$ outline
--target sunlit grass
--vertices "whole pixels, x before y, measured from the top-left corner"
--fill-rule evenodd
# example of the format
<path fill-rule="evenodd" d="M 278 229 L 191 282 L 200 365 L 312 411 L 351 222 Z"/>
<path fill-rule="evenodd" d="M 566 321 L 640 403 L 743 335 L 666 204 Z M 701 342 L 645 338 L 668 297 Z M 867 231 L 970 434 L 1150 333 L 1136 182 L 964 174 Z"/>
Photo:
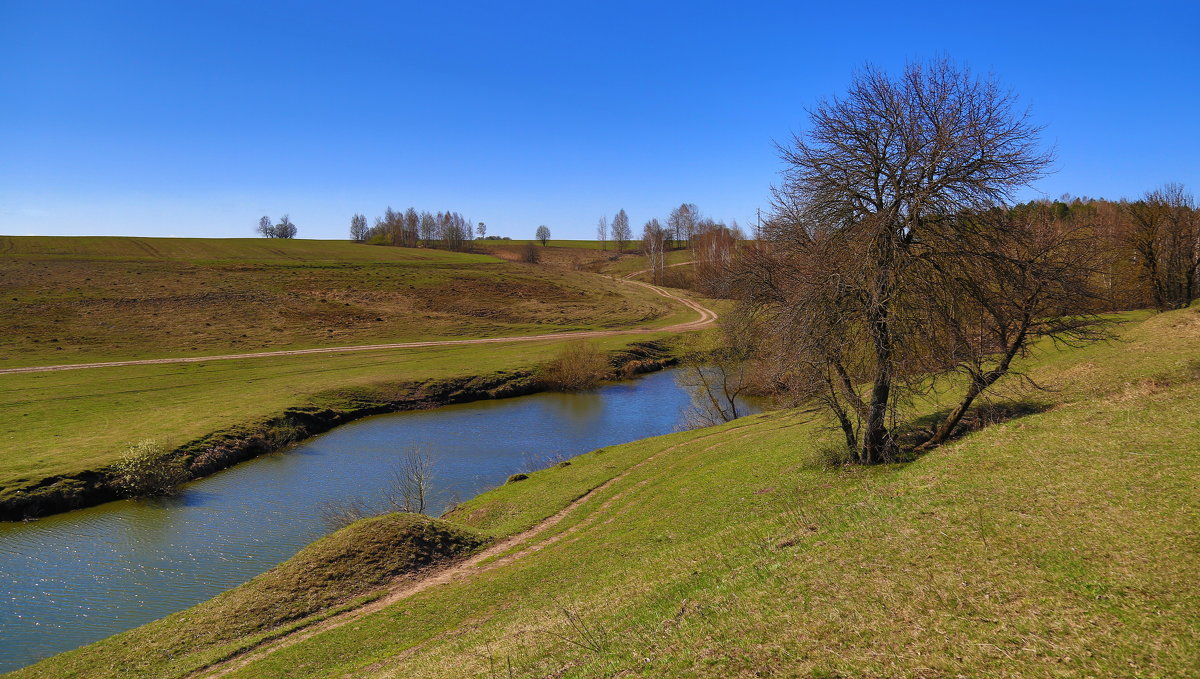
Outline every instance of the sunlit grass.
<path fill-rule="evenodd" d="M 904 465 L 829 468 L 818 452 L 837 435 L 820 421 L 789 411 L 753 416 L 722 427 L 675 434 L 593 452 L 462 504 L 450 517 L 492 536 L 509 535 L 535 524 L 594 488 L 588 500 L 532 542 L 543 547 L 511 563 L 435 589 L 267 656 L 232 675 L 245 677 L 401 676 L 408 677 L 510 676 L 608 676 L 1190 676 L 1197 673 L 1200 643 L 1200 559 L 1196 559 L 1200 521 L 1200 314 L 1193 310 L 1138 318 L 1121 328 L 1121 340 L 1080 349 L 1042 351 L 1024 366 L 1032 378 L 1054 390 L 1042 393 L 1050 409 L 986 428 Z M 37 666 L 18 676 L 118 676 L 113 667 L 142 667 L 145 676 L 181 676 L 205 660 L 204 648 L 183 659 L 156 653 L 154 639 L 190 633 L 178 624 L 154 624 Z"/>

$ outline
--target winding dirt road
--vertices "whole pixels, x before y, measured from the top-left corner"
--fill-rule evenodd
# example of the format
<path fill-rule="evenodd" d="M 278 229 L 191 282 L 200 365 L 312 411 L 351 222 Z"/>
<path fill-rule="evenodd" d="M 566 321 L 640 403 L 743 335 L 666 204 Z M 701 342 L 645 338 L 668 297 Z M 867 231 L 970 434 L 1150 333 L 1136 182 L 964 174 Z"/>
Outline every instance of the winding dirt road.
<path fill-rule="evenodd" d="M 641 286 L 682 304 L 699 314 L 699 319 L 660 328 L 637 328 L 617 330 L 585 331 L 506 337 L 426 341 L 289 350 L 207 356 L 133 360 L 11 368 L 0 369 L 0 374 L 36 373 L 95 368 L 166 364 L 200 363 L 212 361 L 368 351 L 399 349 L 571 339 L 585 339 L 623 335 L 646 334 L 664 332 L 684 332 L 702 329 L 712 324 L 716 319 L 716 313 L 692 300 L 678 296 L 662 288 L 630 279 L 647 271 L 632 272 L 618 280 L 631 285 Z"/>

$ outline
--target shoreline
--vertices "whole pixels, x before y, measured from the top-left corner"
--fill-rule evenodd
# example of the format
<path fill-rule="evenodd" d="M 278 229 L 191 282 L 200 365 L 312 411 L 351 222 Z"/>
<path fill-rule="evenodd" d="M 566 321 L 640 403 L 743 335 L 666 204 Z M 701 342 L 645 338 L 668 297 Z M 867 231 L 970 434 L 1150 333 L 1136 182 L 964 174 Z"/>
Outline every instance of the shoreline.
<path fill-rule="evenodd" d="M 516 397 L 550 390 L 538 381 L 536 369 L 519 369 L 423 382 L 395 382 L 372 385 L 376 392 L 389 394 L 386 398 L 348 398 L 343 402 L 327 406 L 303 405 L 289 407 L 277 415 L 254 422 L 242 423 L 201 436 L 173 449 L 166 458 L 181 460 L 189 476 L 184 483 L 203 478 L 247 460 L 286 448 L 300 441 L 329 431 L 340 425 L 374 415 L 429 409 L 474 401 Z M 115 487 L 110 466 L 43 478 L 11 492 L 11 496 L 0 500 L 0 522 L 26 521 L 128 498 Z M 630 377 L 663 369 L 676 363 L 677 359 L 664 341 L 632 342 L 624 349 L 610 353 L 610 362 L 618 375 Z"/>

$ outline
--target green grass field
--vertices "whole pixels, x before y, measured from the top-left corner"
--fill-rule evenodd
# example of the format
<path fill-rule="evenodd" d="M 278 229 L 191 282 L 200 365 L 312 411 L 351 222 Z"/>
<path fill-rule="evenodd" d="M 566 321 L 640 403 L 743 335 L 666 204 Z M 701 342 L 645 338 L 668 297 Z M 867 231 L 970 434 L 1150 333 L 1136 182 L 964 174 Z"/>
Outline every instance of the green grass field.
<path fill-rule="evenodd" d="M 866 468 L 830 466 L 820 450 L 837 439 L 826 423 L 792 410 L 757 415 L 715 428 L 680 433 L 596 451 L 464 503 L 447 518 L 480 534 L 501 537 L 535 525 L 594 488 L 588 498 L 550 526 L 476 571 L 260 656 L 228 677 L 528 677 L 699 676 L 928 677 L 1190 677 L 1200 673 L 1200 338 L 1200 312 L 1194 309 L 1156 315 L 1127 314 L 1116 341 L 1075 349 L 1044 347 L 1023 368 L 1049 391 L 1005 389 L 1000 397 L 1038 402 L 1043 411 L 989 427 L 904 464 Z M 15 673 L 20 677 L 179 677 L 271 635 L 258 631 L 235 642 L 190 622 L 213 619 L 215 601 Z M 349 576 L 341 582 L 344 606 L 365 599 L 363 585 Z M 255 619 L 225 623 L 254 627 Z"/>
<path fill-rule="evenodd" d="M 420 340 L 522 335 L 556 331 L 608 329 L 671 323 L 676 309 L 654 293 L 569 267 L 508 262 L 489 255 L 365 245 L 350 242 L 261 239 L 168 239 L 99 237 L 0 237 L 0 368 L 110 360 L 216 354 Z"/>

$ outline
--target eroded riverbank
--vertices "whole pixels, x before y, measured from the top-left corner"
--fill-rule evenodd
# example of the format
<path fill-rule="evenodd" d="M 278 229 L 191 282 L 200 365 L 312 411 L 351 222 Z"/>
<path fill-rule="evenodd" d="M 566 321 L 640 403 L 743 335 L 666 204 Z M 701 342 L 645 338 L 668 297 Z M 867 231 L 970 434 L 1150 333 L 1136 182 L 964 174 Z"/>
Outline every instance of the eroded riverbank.
<path fill-rule="evenodd" d="M 532 368 L 429 381 L 382 383 L 369 387 L 333 391 L 317 395 L 312 402 L 287 409 L 275 416 L 257 421 L 237 424 L 190 441 L 171 451 L 170 456 L 182 463 L 190 479 L 198 479 L 246 460 L 290 446 L 296 442 L 362 418 L 381 414 L 425 409 L 460 403 L 525 395 L 544 390 Z M 98 505 L 120 499 L 122 495 L 110 468 L 83 470 L 74 474 L 50 476 L 17 488 L 0 489 L 0 521 L 20 521 Z M 675 362 L 666 344 L 654 342 L 633 343 L 611 356 L 614 368 L 619 374 L 632 375 L 661 369 Z"/>

